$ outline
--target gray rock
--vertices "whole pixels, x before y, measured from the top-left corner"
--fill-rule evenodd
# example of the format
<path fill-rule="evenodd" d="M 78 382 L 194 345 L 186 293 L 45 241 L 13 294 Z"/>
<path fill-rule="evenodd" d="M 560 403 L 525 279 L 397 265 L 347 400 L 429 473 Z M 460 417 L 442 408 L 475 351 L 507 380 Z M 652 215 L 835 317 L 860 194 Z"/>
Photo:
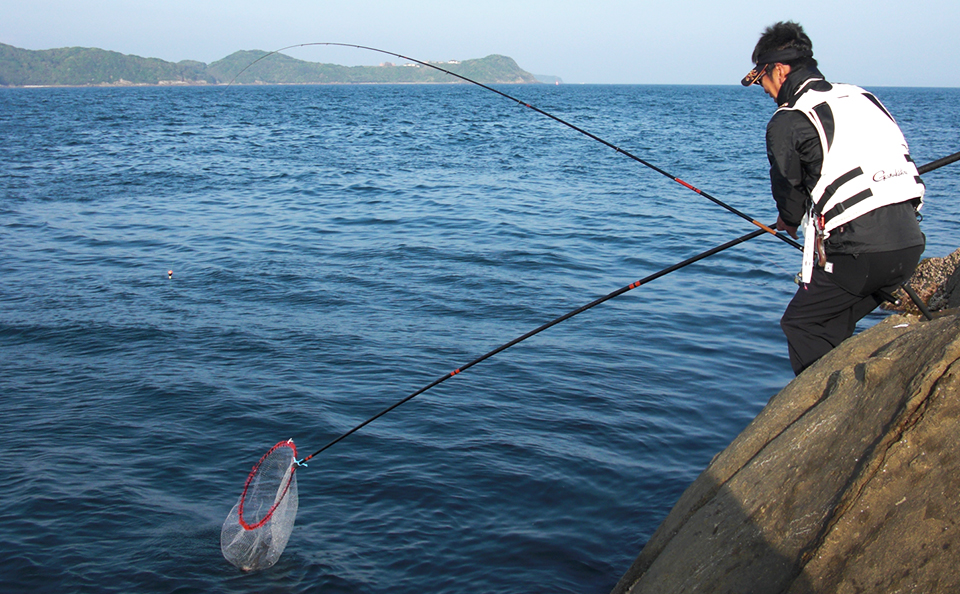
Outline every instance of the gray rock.
<path fill-rule="evenodd" d="M 683 495 L 618 584 L 614 593 L 749 593 L 960 592 L 960 316 L 946 316 L 927 322 L 910 315 L 895 315 L 843 343 L 785 387 L 729 447 L 720 453 Z"/>
<path fill-rule="evenodd" d="M 931 311 L 939 311 L 947 308 L 960 306 L 960 305 L 949 305 L 950 295 L 949 279 L 960 270 L 960 248 L 948 256 L 925 258 L 918 265 L 916 270 L 908 283 Z M 898 288 L 893 295 L 900 300 L 900 305 L 885 303 L 881 306 L 886 310 L 917 314 L 921 312 L 902 289 Z"/>
<path fill-rule="evenodd" d="M 948 309 L 960 308 L 960 266 L 958 266 L 950 277 L 945 286 L 945 299 Z"/>

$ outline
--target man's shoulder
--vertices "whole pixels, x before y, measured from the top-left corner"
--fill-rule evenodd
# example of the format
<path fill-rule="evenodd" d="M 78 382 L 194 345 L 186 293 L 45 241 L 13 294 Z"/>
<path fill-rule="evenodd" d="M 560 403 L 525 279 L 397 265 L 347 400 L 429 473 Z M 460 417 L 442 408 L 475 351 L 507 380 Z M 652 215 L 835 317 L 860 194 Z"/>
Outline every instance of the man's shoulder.
<path fill-rule="evenodd" d="M 778 152 L 782 150 L 807 150 L 802 148 L 813 143 L 819 147 L 819 134 L 814 124 L 804 112 L 796 110 L 779 110 L 771 118 L 767 125 L 766 132 L 766 143 L 769 151 Z"/>
<path fill-rule="evenodd" d="M 779 107 L 779 111 L 793 111 L 800 108 L 797 107 L 799 103 L 812 101 L 818 102 L 829 93 L 838 87 L 838 86 L 823 79 L 813 79 L 806 82 Z"/>
<path fill-rule="evenodd" d="M 813 126 L 806 114 L 801 111 L 789 109 L 779 109 L 772 115 L 770 120 L 767 125 L 767 132 L 776 131 L 780 129 Z"/>

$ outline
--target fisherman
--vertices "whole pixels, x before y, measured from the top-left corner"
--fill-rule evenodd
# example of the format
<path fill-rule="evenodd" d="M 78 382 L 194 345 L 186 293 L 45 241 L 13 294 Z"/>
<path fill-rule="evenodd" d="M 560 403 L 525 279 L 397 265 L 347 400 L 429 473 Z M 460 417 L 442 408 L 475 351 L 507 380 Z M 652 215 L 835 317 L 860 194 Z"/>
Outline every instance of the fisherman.
<path fill-rule="evenodd" d="M 880 291 L 890 292 L 911 277 L 924 249 L 925 239 L 917 219 L 925 190 L 902 133 L 889 112 L 873 95 L 856 86 L 828 83 L 818 69 L 810 39 L 799 24 L 787 21 L 771 25 L 762 34 L 751 56 L 755 66 L 741 82 L 744 86 L 759 85 L 779 106 L 766 127 L 766 142 L 772 193 L 778 209 L 777 229 L 797 239 L 797 229 L 802 226 L 804 235 L 804 253 L 799 281 L 800 286 L 781 318 L 781 327 L 787 338 L 790 362 L 797 375 L 854 333 L 857 322 L 881 304 Z"/>

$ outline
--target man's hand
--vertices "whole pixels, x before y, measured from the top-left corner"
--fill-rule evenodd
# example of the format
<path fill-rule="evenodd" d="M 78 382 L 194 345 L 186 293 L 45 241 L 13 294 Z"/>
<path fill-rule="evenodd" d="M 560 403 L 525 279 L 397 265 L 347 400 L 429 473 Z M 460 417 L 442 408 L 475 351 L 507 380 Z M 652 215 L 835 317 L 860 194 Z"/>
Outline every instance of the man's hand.
<path fill-rule="evenodd" d="M 798 239 L 797 230 L 797 226 L 790 226 L 785 223 L 779 215 L 776 224 L 776 229 L 779 231 L 785 231 L 794 239 Z"/>

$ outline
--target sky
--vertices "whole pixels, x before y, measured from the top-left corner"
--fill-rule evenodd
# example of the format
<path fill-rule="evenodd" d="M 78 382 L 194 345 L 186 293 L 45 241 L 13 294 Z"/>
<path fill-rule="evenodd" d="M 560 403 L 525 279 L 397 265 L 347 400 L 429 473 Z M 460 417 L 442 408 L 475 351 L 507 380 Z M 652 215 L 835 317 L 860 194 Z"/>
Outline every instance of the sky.
<path fill-rule="evenodd" d="M 331 42 L 370 46 L 424 61 L 481 58 L 491 54 L 507 55 L 532 74 L 558 76 L 566 83 L 631 84 L 736 84 L 751 67 L 749 57 L 763 28 L 781 19 L 801 22 L 814 44 L 815 56 L 828 80 L 871 86 L 960 87 L 960 0 L 804 0 L 790 3 L 750 0 L 421 0 L 398 2 L 391 0 L 0 0 L 0 43 L 33 50 L 67 47 L 92 47 L 176 62 L 188 59 L 211 63 L 241 49 L 273 50 L 296 44 Z M 287 51 L 288 55 L 309 61 L 350 65 L 371 65 L 392 60 L 387 56 L 363 50 L 320 46 Z"/>

